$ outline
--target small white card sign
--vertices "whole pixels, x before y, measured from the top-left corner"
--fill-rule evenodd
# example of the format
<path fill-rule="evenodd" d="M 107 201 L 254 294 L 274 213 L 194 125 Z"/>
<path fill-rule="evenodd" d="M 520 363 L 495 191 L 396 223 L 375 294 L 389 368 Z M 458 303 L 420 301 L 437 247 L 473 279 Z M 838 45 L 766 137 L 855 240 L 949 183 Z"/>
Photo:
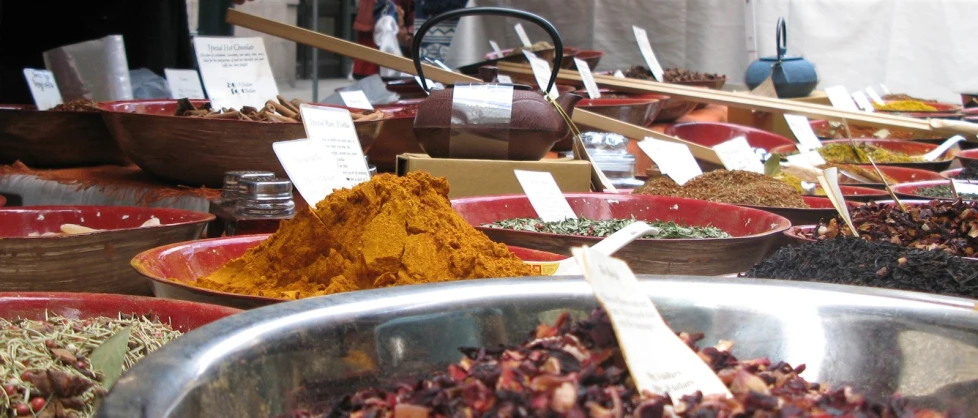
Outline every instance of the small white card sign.
<path fill-rule="evenodd" d="M 326 141 L 319 139 L 299 139 L 295 140 L 276 142 L 272 144 L 273 150 L 278 158 L 295 188 L 309 205 L 313 206 L 337 189 L 352 187 L 353 183 L 346 178 L 341 170 Z"/>
<path fill-rule="evenodd" d="M 541 91 L 545 91 L 551 75 L 552 71 L 550 64 L 547 61 L 537 57 L 534 53 L 524 50 L 523 52 L 530 64 L 532 71 Z M 558 97 L 558 92 L 555 83 L 549 91 L 550 96 L 554 98 Z"/>
<path fill-rule="evenodd" d="M 493 58 L 500 58 L 504 55 L 503 54 L 497 42 L 493 40 L 489 40 L 490 45 L 493 51 L 492 59 Z"/>
<path fill-rule="evenodd" d="M 626 78 L 621 70 L 617 70 L 613 73 L 613 77 L 618 78 Z"/>
<path fill-rule="evenodd" d="M 600 90 L 597 85 L 587 62 L 578 58 L 574 58 L 575 64 L 580 74 L 585 87 L 588 94 L 591 99 L 597 99 L 601 98 Z"/>
<path fill-rule="evenodd" d="M 844 86 L 833 86 L 825 89 L 825 93 L 827 94 L 832 106 L 842 110 L 857 111 L 859 110 L 852 98 Z"/>
<path fill-rule="evenodd" d="M 497 75 L 497 81 L 501 84 L 513 84 L 513 80 L 512 79 L 509 75 L 508 75 L 501 74 Z"/>
<path fill-rule="evenodd" d="M 714 146 L 713 149 L 717 154 L 726 169 L 731 170 L 736 170 L 749 171 L 764 174 L 764 166 L 757 154 L 755 154 L 744 136 L 739 136 Z"/>
<path fill-rule="evenodd" d="M 523 47 L 528 48 L 532 46 L 532 43 L 529 38 L 521 23 L 517 23 L 514 27 L 520 40 L 523 45 Z"/>
<path fill-rule="evenodd" d="M 633 31 L 641 53 L 648 67 L 657 81 L 663 81 L 664 71 L 657 59 L 654 53 L 646 31 L 642 28 L 633 25 Z"/>
<path fill-rule="evenodd" d="M 359 109 L 373 110 L 374 109 L 363 91 L 359 90 L 354 90 L 350 91 L 340 91 L 339 93 L 344 103 L 347 107 Z"/>
<path fill-rule="evenodd" d="M 679 185 L 684 185 L 690 180 L 702 174 L 702 171 L 688 147 L 683 144 L 660 140 L 648 137 L 639 142 L 638 145 L 642 151 L 646 153 L 656 164 L 661 173 L 670 177 Z"/>
<path fill-rule="evenodd" d="M 41 70 L 25 68 L 23 72 L 27 83 L 34 99 L 36 107 L 40 110 L 47 110 L 63 103 L 61 95 L 57 84 L 52 72 L 47 70 Z"/>
<path fill-rule="evenodd" d="M 816 151 L 810 151 L 797 154 L 789 155 L 786 158 L 789 164 L 797 166 L 805 166 L 816 167 L 827 164 L 823 157 Z"/>
<path fill-rule="evenodd" d="M 851 95 L 853 100 L 854 100 L 858 107 L 867 112 L 875 112 L 875 108 L 866 95 L 864 91 L 857 91 Z"/>
<path fill-rule="evenodd" d="M 872 86 L 868 86 L 865 91 L 874 102 L 878 104 L 882 105 L 885 103 L 882 98 L 876 91 Z"/>
<path fill-rule="evenodd" d="M 801 152 L 806 152 L 822 147 L 821 141 L 817 137 L 812 128 L 807 117 L 799 115 L 784 114 L 783 115 L 788 126 L 798 141 L 797 149 Z"/>
<path fill-rule="evenodd" d="M 830 167 L 822 171 L 822 175 L 818 177 L 819 182 L 827 196 L 832 201 L 833 205 L 843 218 L 850 229 L 854 236 L 860 236 L 852 222 L 848 208 L 838 183 L 838 167 Z"/>
<path fill-rule="evenodd" d="M 545 222 L 554 222 L 578 218 L 567 201 L 552 175 L 548 172 L 514 170 L 515 175 L 531 204 L 539 217 Z"/>
<path fill-rule="evenodd" d="M 171 98 L 178 99 L 186 98 L 191 99 L 207 99 L 200 81 L 199 73 L 195 70 L 164 69 L 165 77 L 169 86 Z"/>
<path fill-rule="evenodd" d="M 348 180 L 354 184 L 358 184 L 370 180 L 370 173 L 350 113 L 347 109 L 301 104 L 300 111 L 304 128 L 307 138 L 324 140 L 341 171 Z"/>
<path fill-rule="evenodd" d="M 268 59 L 263 41 L 261 37 L 245 38 L 223 37 L 194 37 L 193 43 L 204 86 L 214 108 L 222 108 L 226 107 L 239 109 L 245 106 L 260 108 L 270 99 L 276 97 L 279 93 Z"/>
<path fill-rule="evenodd" d="M 888 89 L 886 85 L 881 83 L 880 86 L 881 89 L 885 96 L 891 94 L 890 90 Z"/>
<path fill-rule="evenodd" d="M 965 194 L 978 195 L 978 183 L 973 183 L 966 181 L 956 180 L 952 180 L 955 191 L 959 194 Z M 968 198 L 963 200 L 973 200 Z"/>
<path fill-rule="evenodd" d="M 704 395 L 720 394 L 728 397 L 732 396 L 725 385 L 706 363 L 678 337 L 661 316 L 656 307 L 643 290 L 634 274 L 624 261 L 607 256 L 591 248 L 572 248 L 572 254 L 584 272 L 585 279 L 591 284 L 595 296 L 607 312 L 629 370 L 638 390 L 658 394 L 667 394 L 674 400 L 698 392 Z"/>

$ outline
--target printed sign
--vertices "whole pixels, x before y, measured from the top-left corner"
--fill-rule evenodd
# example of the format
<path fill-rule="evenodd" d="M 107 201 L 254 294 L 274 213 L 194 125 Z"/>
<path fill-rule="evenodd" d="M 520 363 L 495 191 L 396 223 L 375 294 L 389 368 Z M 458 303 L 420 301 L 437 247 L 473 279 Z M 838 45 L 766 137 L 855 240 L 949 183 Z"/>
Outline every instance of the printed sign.
<path fill-rule="evenodd" d="M 645 30 L 636 26 L 633 26 L 633 31 L 641 53 L 653 75 L 657 81 L 663 81 L 664 71 L 657 59 L 654 53 L 647 34 Z"/>
<path fill-rule="evenodd" d="M 812 128 L 807 117 L 798 115 L 783 114 L 783 115 L 788 126 L 798 141 L 797 149 L 801 152 L 806 152 L 822 147 L 821 141 L 817 137 Z"/>
<path fill-rule="evenodd" d="M 214 108 L 233 108 L 240 109 L 245 106 L 260 108 L 270 99 L 276 97 L 279 92 L 268 59 L 262 38 L 206 37 L 194 37 L 193 42 L 197 60 L 204 86 Z"/>
<path fill-rule="evenodd" d="M 350 91 L 340 91 L 339 94 L 344 103 L 347 107 L 359 109 L 374 110 L 372 105 L 363 91 L 359 90 L 354 90 Z"/>
<path fill-rule="evenodd" d="M 299 109 L 307 138 L 324 140 L 342 173 L 352 184 L 358 184 L 370 180 L 369 171 L 357 133 L 349 111 L 345 109 L 302 104 Z"/>
<path fill-rule="evenodd" d="M 702 171 L 688 147 L 684 144 L 654 139 L 655 138 L 647 137 L 638 143 L 640 149 L 648 155 L 656 164 L 661 173 L 673 179 L 678 185 L 684 185 L 690 180 L 702 174 Z"/>
<path fill-rule="evenodd" d="M 313 205 L 323 200 L 336 189 L 352 187 L 353 183 L 346 178 L 340 169 L 338 163 L 326 141 L 319 139 L 300 139 L 296 140 L 276 142 L 272 144 L 273 150 L 294 186 L 306 202 Z"/>
<path fill-rule="evenodd" d="M 740 136 L 717 145 L 712 148 L 717 154 L 726 169 L 731 170 L 736 170 L 749 171 L 764 174 L 764 166 L 760 159 L 750 146 L 744 136 Z"/>
<path fill-rule="evenodd" d="M 567 219 L 578 219 L 550 172 L 514 170 L 515 175 L 539 218 L 545 222 L 555 222 Z"/>

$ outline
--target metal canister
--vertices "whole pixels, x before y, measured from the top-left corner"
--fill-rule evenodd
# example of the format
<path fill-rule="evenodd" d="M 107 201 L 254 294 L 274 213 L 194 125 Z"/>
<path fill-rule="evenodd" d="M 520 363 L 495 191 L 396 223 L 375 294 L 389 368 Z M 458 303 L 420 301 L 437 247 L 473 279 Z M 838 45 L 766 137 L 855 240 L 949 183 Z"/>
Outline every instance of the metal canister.
<path fill-rule="evenodd" d="M 239 171 L 231 171 L 225 172 L 224 181 L 222 190 L 221 201 L 221 205 L 234 205 L 238 197 L 239 190 L 238 185 L 242 179 L 262 177 L 273 177 L 276 175 L 272 172 L 266 171 L 244 170 Z"/>
<path fill-rule="evenodd" d="M 235 205 L 235 216 L 244 217 L 289 217 L 295 214 L 295 204 L 293 200 L 293 186 L 291 181 L 287 179 L 268 176 L 269 177 L 252 177 L 241 179 L 238 185 L 238 199 Z"/>

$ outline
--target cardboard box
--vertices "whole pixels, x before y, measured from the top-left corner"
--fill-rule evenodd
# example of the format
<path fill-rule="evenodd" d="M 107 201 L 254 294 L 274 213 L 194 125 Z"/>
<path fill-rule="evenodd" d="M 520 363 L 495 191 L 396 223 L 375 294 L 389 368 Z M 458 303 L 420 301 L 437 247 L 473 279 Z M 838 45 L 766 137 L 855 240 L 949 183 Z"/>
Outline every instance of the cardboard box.
<path fill-rule="evenodd" d="M 534 171 L 546 171 L 551 173 L 563 192 L 589 192 L 591 188 L 591 166 L 589 162 L 570 158 L 533 161 L 454 159 L 432 158 L 424 154 L 402 154 L 397 157 L 396 166 L 396 173 L 401 176 L 413 171 L 425 171 L 434 176 L 447 178 L 450 186 L 449 198 L 506 194 L 524 194 L 522 189 L 513 172 L 514 169 Z"/>

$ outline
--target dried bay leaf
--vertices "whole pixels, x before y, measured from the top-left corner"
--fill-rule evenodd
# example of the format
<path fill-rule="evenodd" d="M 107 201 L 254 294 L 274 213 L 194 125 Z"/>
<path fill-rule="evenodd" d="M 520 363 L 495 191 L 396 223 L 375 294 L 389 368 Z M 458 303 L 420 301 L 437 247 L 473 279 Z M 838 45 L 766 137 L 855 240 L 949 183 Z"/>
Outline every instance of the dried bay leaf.
<path fill-rule="evenodd" d="M 132 329 L 130 327 L 126 327 L 110 337 L 91 353 L 90 359 L 93 370 L 102 374 L 102 378 L 101 383 L 104 388 L 109 389 L 122 374 L 124 361 L 128 349 L 128 345 Z"/>

